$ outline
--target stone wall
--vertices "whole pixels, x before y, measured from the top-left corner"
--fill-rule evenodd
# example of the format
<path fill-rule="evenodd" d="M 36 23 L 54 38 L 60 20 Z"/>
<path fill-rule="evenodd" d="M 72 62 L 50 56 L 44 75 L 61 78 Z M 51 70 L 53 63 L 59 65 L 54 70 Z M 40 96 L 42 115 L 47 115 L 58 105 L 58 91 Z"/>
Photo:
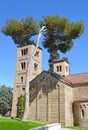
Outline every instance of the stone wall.
<path fill-rule="evenodd" d="M 83 97 L 88 97 L 88 84 L 83 84 L 85 85 L 78 85 L 73 88 L 73 96 L 74 100 L 81 99 Z"/>
<path fill-rule="evenodd" d="M 56 85 L 53 81 L 51 81 L 46 78 L 46 81 L 44 81 L 44 77 L 42 82 L 42 78 L 41 80 L 42 84 L 41 85 L 40 84 L 36 84 L 35 88 L 38 88 L 36 89 L 35 90 L 35 94 L 32 93 L 32 95 L 36 95 L 34 99 L 35 100 L 31 100 L 30 107 L 29 117 L 32 119 L 37 119 L 51 122 L 55 122 L 56 124 L 56 122 L 61 123 L 62 126 L 67 126 L 72 125 L 73 127 L 73 113 L 72 109 L 73 99 L 73 94 L 72 87 L 67 86 L 69 85 L 64 84 L 59 81 L 58 82 Z M 39 87 L 40 86 L 40 90 L 39 88 L 38 90 Z M 31 96 L 30 98 L 33 96 L 29 95 Z M 45 93 L 46 90 L 46 95 Z M 32 88 L 33 90 L 33 87 Z"/>
<path fill-rule="evenodd" d="M 29 117 L 32 119 L 36 119 L 52 122 L 60 122 L 60 100 L 59 87 L 54 80 L 53 78 L 53 80 L 49 80 L 47 77 L 45 78 L 41 76 L 42 77 L 39 83 L 37 85 L 36 81 L 35 84 L 34 88 L 35 88 L 33 91 L 33 87 L 32 85 L 32 90 L 30 90 L 35 92 L 31 92 L 30 97 L 31 100 L 30 101 Z M 34 98 L 33 96 L 34 94 Z"/>
<path fill-rule="evenodd" d="M 59 81 L 60 90 L 59 94 L 60 92 L 60 122 L 62 127 L 65 126 L 65 94 L 64 96 L 65 90 L 65 86 L 61 83 Z"/>
<path fill-rule="evenodd" d="M 65 126 L 73 126 L 73 107 L 72 109 L 73 101 L 73 88 L 67 85 L 65 85 L 65 95 L 64 93 L 65 97 Z"/>
<path fill-rule="evenodd" d="M 80 85 L 73 88 L 74 100 L 75 101 L 74 104 L 74 125 L 76 125 L 88 127 L 88 100 L 87 102 L 88 96 L 88 84 L 83 84 L 85 85 Z"/>
<path fill-rule="evenodd" d="M 54 87 L 56 88 L 51 92 L 48 94 L 48 121 L 55 122 L 60 122 L 60 93 L 59 95 L 60 91 L 60 89 L 59 91 L 60 87 L 58 85 Z"/>
<path fill-rule="evenodd" d="M 73 112 L 72 108 L 73 100 L 73 88 L 70 86 L 64 83 L 59 82 L 61 83 L 59 83 L 60 89 L 60 122 L 63 128 L 63 126 L 73 126 Z"/>
<path fill-rule="evenodd" d="M 84 127 L 88 127 L 88 100 L 84 101 L 75 101 L 74 104 L 74 125 L 78 125 Z"/>

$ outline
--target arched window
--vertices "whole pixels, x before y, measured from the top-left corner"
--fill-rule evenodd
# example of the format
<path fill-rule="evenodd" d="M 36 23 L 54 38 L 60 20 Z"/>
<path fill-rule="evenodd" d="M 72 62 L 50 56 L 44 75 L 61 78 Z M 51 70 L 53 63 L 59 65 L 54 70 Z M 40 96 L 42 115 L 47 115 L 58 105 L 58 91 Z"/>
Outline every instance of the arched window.
<path fill-rule="evenodd" d="M 26 69 L 26 62 L 21 62 L 21 66 L 22 70 Z"/>
<path fill-rule="evenodd" d="M 24 48 L 26 49 L 22 49 L 21 52 L 22 56 L 23 56 L 28 54 L 28 48 Z"/>
<path fill-rule="evenodd" d="M 36 63 L 34 63 L 34 70 L 37 70 L 38 68 L 38 64 Z"/>
<path fill-rule="evenodd" d="M 59 66 L 57 66 L 57 72 L 59 72 Z"/>
<path fill-rule="evenodd" d="M 38 57 L 39 53 L 39 51 L 37 51 L 35 55 L 36 56 Z"/>
<path fill-rule="evenodd" d="M 21 76 L 21 82 L 23 82 L 23 76 Z"/>
<path fill-rule="evenodd" d="M 60 73 L 62 70 L 62 66 L 60 64 L 59 68 L 60 66 Z"/>
<path fill-rule="evenodd" d="M 81 109 L 81 117 L 84 118 L 85 116 L 84 109 Z"/>

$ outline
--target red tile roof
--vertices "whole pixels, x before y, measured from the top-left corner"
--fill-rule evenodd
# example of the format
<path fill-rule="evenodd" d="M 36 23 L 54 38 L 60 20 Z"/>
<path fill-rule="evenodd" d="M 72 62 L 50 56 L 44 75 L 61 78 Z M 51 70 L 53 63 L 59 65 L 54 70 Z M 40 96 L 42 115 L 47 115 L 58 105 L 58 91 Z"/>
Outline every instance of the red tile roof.
<path fill-rule="evenodd" d="M 79 73 L 81 74 L 77 74 L 69 75 L 67 76 L 66 79 L 67 80 L 73 84 L 79 84 L 84 83 L 88 83 L 88 73 Z"/>
<path fill-rule="evenodd" d="M 67 58 L 62 58 L 54 60 L 54 63 L 59 62 L 67 61 L 65 62 L 69 63 Z"/>
<path fill-rule="evenodd" d="M 88 101 L 88 97 L 85 96 L 81 96 L 81 97 L 75 100 L 76 101 Z"/>

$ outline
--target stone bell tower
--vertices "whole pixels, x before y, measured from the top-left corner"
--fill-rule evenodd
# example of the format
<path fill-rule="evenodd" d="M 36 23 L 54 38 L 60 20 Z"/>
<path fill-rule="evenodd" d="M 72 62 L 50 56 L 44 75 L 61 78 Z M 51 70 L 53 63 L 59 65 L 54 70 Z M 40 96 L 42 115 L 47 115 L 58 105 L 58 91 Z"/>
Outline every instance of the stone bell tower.
<path fill-rule="evenodd" d="M 64 77 L 67 77 L 65 76 L 69 75 L 69 63 L 67 59 L 68 58 L 63 58 L 55 60 L 54 59 L 54 63 L 53 72 L 54 72 Z"/>
<path fill-rule="evenodd" d="M 20 95 L 24 94 L 25 90 L 26 79 L 26 75 L 27 67 L 28 59 L 30 59 L 30 57 L 34 50 L 35 46 L 34 44 L 28 44 L 30 45 L 19 46 L 17 47 L 17 51 L 16 66 L 15 76 L 14 85 L 13 98 L 12 107 L 12 111 L 11 115 L 12 117 L 16 117 L 17 113 L 17 107 L 18 97 L 20 97 Z M 30 80 L 34 79 L 35 77 L 41 73 L 42 69 L 42 49 L 40 48 L 38 48 L 38 51 L 37 51 L 32 64 L 31 67 L 30 76 Z"/>

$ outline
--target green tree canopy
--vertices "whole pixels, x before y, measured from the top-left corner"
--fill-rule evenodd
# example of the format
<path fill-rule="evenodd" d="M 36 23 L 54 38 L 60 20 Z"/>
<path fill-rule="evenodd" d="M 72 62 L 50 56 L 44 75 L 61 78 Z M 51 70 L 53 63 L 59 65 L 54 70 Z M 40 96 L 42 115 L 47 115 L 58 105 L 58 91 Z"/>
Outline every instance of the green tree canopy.
<path fill-rule="evenodd" d="M 2 85 L 0 88 L 0 114 L 4 115 L 8 110 L 11 110 L 12 102 L 12 89 L 9 87 L 4 86 L 6 85 Z"/>
<path fill-rule="evenodd" d="M 41 19 L 40 24 L 41 28 L 42 26 L 46 26 L 47 30 L 47 31 L 44 35 L 43 46 L 48 49 L 48 51 L 50 54 L 49 64 L 50 66 L 50 71 L 53 72 L 53 60 L 57 59 L 58 57 L 59 59 L 59 55 L 58 50 L 62 52 L 63 53 L 65 53 L 72 48 L 74 41 L 74 39 L 78 38 L 83 33 L 84 29 L 83 21 L 78 21 L 74 23 L 69 21 L 68 19 L 64 17 L 60 17 L 59 15 L 54 15 L 56 16 L 44 16 L 42 20 Z"/>
<path fill-rule="evenodd" d="M 49 54 L 50 52 L 49 64 L 50 68 L 50 72 L 53 72 L 53 60 L 54 60 L 60 57 L 58 51 L 65 53 L 72 48 L 73 44 L 74 44 L 74 40 L 79 37 L 83 33 L 84 29 L 83 21 L 77 21 L 74 23 L 75 22 L 70 22 L 66 17 L 62 17 L 58 15 L 51 16 L 51 15 L 49 16 L 44 16 L 43 19 L 41 19 L 39 23 L 36 22 L 32 16 L 29 16 L 20 20 L 11 19 L 6 21 L 6 25 L 2 27 L 2 32 L 6 35 L 7 35 L 11 36 L 14 41 L 15 44 L 22 45 L 33 43 L 34 43 L 33 38 L 38 32 L 38 27 L 46 26 L 47 30 L 45 34 L 44 32 L 43 46 L 48 49 Z"/>
<path fill-rule="evenodd" d="M 2 31 L 5 35 L 10 36 L 11 36 L 15 44 L 23 45 L 33 43 L 32 36 L 36 35 L 38 32 L 38 24 L 37 23 L 32 16 L 27 16 L 29 17 L 22 18 L 21 20 L 15 19 L 8 20 L 6 21 L 6 25 L 2 27 Z"/>

